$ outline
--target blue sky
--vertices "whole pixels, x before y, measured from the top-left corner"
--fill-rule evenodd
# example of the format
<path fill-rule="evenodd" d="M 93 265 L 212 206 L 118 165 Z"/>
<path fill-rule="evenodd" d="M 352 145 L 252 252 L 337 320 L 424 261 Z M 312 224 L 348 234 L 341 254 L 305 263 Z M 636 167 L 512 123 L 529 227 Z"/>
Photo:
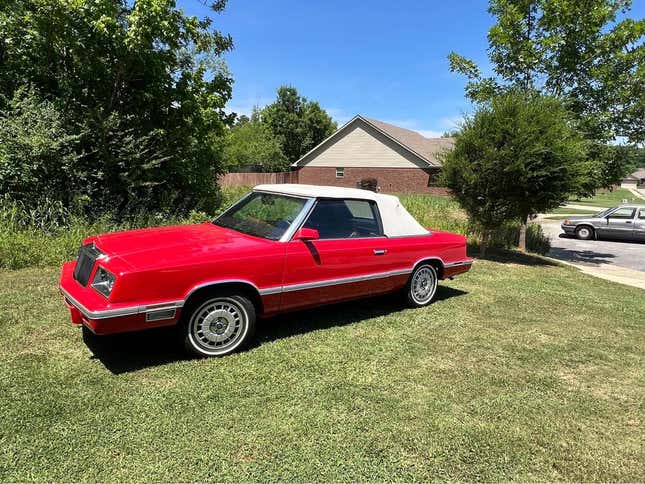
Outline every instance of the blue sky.
<path fill-rule="evenodd" d="M 286 83 L 296 87 L 301 94 L 320 103 L 340 125 L 357 113 L 418 131 L 427 136 L 437 136 L 453 127 L 462 114 L 472 109 L 464 95 L 465 78 L 449 72 L 447 55 L 453 50 L 474 60 L 485 70 L 489 66 L 486 54 L 486 34 L 493 21 L 487 12 L 487 1 L 483 0 L 344 0 L 229 0 L 225 12 L 214 16 L 214 27 L 232 36 L 236 48 L 225 58 L 235 80 L 229 110 L 248 115 L 254 105 L 262 106 L 274 100 L 277 87 Z M 198 0 L 178 0 L 178 4 L 190 14 L 201 15 L 210 13 Z"/>

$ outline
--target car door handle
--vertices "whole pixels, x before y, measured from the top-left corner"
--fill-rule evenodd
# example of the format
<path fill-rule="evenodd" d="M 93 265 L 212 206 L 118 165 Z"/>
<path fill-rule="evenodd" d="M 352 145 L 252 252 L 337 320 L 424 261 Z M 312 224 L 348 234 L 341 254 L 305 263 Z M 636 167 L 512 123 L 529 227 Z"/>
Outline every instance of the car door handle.
<path fill-rule="evenodd" d="M 625 223 L 630 224 L 633 222 L 631 221 L 625 221 Z"/>
<path fill-rule="evenodd" d="M 373 251 L 374 255 L 385 255 L 387 252 L 387 250 L 385 249 L 374 249 Z"/>

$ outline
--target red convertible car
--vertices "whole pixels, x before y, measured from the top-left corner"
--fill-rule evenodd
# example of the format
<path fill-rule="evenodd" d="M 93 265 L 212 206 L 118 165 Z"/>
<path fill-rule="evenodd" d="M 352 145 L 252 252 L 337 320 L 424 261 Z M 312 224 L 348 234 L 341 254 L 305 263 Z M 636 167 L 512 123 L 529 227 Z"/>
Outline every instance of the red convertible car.
<path fill-rule="evenodd" d="M 466 240 L 462 235 L 424 229 L 403 207 L 397 197 L 358 189 L 285 184 L 258 186 L 211 223 L 135 230 L 89 237 L 83 243 L 76 260 L 63 264 L 59 285 L 73 322 L 98 335 L 140 330 L 178 324 L 185 346 L 199 356 L 222 356 L 240 348 L 253 336 L 256 317 L 401 290 L 411 306 L 424 306 L 432 301 L 439 281 L 470 270 L 472 260 L 466 256 Z"/>

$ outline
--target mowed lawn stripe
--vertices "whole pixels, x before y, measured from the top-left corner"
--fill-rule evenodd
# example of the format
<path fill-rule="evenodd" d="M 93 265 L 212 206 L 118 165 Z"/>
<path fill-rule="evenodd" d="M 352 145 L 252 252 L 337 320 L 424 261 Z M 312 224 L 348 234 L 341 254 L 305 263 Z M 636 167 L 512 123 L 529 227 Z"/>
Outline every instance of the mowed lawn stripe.
<path fill-rule="evenodd" d="M 376 298 L 287 315 L 261 322 L 257 344 L 247 351 L 223 359 L 185 360 L 173 344 L 171 330 L 140 333 L 109 340 L 93 354 L 70 323 L 56 288 L 58 268 L 0 272 L 0 421 L 0 477 L 3 481 L 62 480 L 136 481 L 151 480 L 429 480 L 433 478 L 463 480 L 644 480 L 643 419 L 645 324 L 644 291 L 595 279 L 535 257 L 511 257 L 498 261 L 477 261 L 469 274 L 441 283 L 437 302 L 424 309 L 403 309 L 395 297 Z"/>

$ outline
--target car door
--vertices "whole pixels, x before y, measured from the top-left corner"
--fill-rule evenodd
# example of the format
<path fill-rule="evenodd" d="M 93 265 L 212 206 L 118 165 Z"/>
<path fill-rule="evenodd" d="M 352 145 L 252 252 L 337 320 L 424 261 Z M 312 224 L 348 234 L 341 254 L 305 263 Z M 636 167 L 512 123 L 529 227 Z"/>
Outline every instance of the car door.
<path fill-rule="evenodd" d="M 622 239 L 626 240 L 632 238 L 634 227 L 634 216 L 636 211 L 635 207 L 619 207 L 610 214 L 606 216 L 606 224 L 601 224 L 598 228 L 598 235 L 610 238 Z"/>
<path fill-rule="evenodd" d="M 633 234 L 635 240 L 645 242 L 645 208 L 640 208 L 638 212 L 639 212 L 634 220 L 634 229 Z"/>
<path fill-rule="evenodd" d="M 389 241 L 384 235 L 377 205 L 373 201 L 348 199 L 322 199 L 318 201 L 302 227 L 316 230 L 320 237 L 316 240 L 293 240 L 287 243 L 281 307 L 285 310 L 321 304 L 390 291 L 393 282 L 385 275 L 397 263 L 388 255 Z"/>

